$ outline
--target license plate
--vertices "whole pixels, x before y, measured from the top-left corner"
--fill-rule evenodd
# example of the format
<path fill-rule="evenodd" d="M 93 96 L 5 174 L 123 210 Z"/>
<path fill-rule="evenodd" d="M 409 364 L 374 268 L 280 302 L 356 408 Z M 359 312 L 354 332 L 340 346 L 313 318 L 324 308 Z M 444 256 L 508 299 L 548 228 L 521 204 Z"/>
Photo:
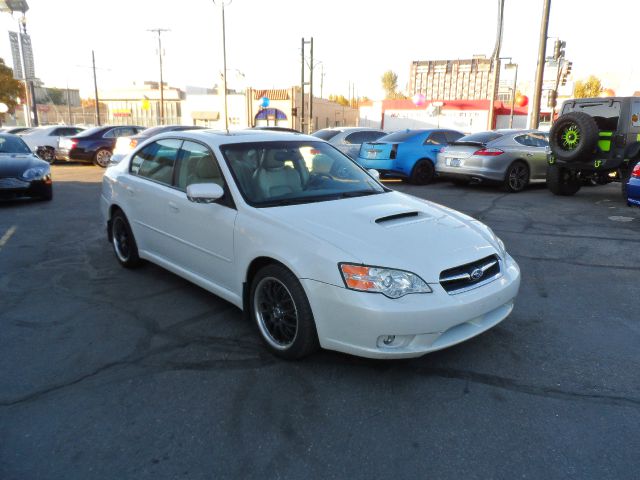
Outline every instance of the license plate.
<path fill-rule="evenodd" d="M 462 166 L 461 165 L 461 159 L 455 158 L 447 158 L 445 162 L 447 166 L 456 167 Z"/>

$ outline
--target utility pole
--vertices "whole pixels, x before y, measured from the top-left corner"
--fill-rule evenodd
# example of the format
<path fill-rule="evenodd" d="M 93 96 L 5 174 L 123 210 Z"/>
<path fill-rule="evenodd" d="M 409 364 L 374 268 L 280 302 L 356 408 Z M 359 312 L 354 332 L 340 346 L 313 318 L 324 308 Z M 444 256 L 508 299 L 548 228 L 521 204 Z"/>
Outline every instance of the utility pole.
<path fill-rule="evenodd" d="M 503 27 L 504 0 L 498 0 L 498 4 L 499 8 L 498 13 L 498 25 L 496 39 L 496 43 L 494 49 L 491 63 L 493 68 L 492 77 L 492 88 L 490 96 L 489 112 L 488 117 L 488 130 L 492 130 L 494 128 L 495 108 L 495 100 L 498 92 L 499 86 L 500 55 Z"/>
<path fill-rule="evenodd" d="M 99 100 L 97 82 L 96 69 L 95 58 L 95 54 L 92 49 L 92 63 L 94 83 L 95 101 L 96 121 L 96 125 L 99 126 L 101 125 L 100 118 Z"/>
<path fill-rule="evenodd" d="M 323 98 L 323 91 L 324 73 L 324 65 L 322 62 L 321 67 L 321 71 L 320 90 L 320 97 Z"/>
<path fill-rule="evenodd" d="M 310 44 L 310 61 L 309 68 L 310 72 L 309 89 L 309 112 L 308 133 L 312 133 L 314 127 L 313 118 L 313 70 L 314 66 L 313 47 L 313 37 L 311 37 L 309 42 Z"/>
<path fill-rule="evenodd" d="M 162 125 L 164 124 L 164 93 L 163 70 L 163 66 L 162 59 L 163 55 L 161 39 L 161 33 L 171 31 L 168 29 L 156 28 L 158 29 L 149 29 L 146 31 L 157 33 L 158 39 L 158 51 L 159 59 L 160 79 L 160 83 L 159 87 L 160 91 L 160 119 L 159 124 Z M 224 26 L 224 19 L 223 24 Z"/>
<path fill-rule="evenodd" d="M 304 95 L 305 89 L 305 60 L 304 56 L 305 50 L 305 41 L 303 37 L 301 43 L 301 99 L 300 125 L 300 130 L 302 133 L 306 133 L 304 128 L 305 120 L 305 99 Z"/>
<path fill-rule="evenodd" d="M 542 90 L 543 76 L 545 64 L 547 38 L 550 9 L 551 0 L 543 0 L 543 10 L 540 33 L 539 44 L 538 59 L 536 72 L 536 76 L 530 121 L 530 129 L 537 129 L 539 125 L 540 106 Z"/>
<path fill-rule="evenodd" d="M 71 107 L 70 92 L 68 84 L 68 81 L 67 83 L 67 104 L 69 119 L 69 125 L 73 125 L 72 114 Z"/>

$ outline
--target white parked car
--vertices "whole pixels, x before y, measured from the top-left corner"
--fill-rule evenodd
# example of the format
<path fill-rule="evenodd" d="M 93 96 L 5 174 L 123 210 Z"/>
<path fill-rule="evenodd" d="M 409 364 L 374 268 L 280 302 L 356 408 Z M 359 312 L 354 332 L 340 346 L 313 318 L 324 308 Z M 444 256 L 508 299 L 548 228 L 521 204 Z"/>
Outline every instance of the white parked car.
<path fill-rule="evenodd" d="M 20 134 L 21 137 L 33 152 L 37 151 L 38 147 L 48 147 L 41 150 L 42 159 L 52 164 L 56 159 L 59 143 L 62 138 L 73 136 L 84 130 L 84 128 L 72 126 L 63 126 L 57 125 L 55 126 L 50 126 L 36 127 Z"/>
<path fill-rule="evenodd" d="M 319 138 L 328 142 L 353 159 L 357 159 L 362 144 L 373 142 L 388 134 L 381 130 L 362 127 L 334 127 L 319 130 L 313 133 L 312 136 Z"/>
<path fill-rule="evenodd" d="M 143 258 L 157 264 L 231 302 L 251 317 L 270 351 L 285 358 L 301 358 L 319 347 L 372 358 L 414 357 L 453 345 L 482 333 L 505 319 L 512 311 L 520 282 L 520 270 L 501 242 L 487 226 L 459 212 L 386 188 L 369 172 L 326 143 L 312 136 L 246 131 L 230 133 L 203 131 L 163 133 L 142 143 L 120 162 L 106 169 L 101 196 L 101 208 L 110 241 L 119 262 L 126 267 L 136 267 Z"/>

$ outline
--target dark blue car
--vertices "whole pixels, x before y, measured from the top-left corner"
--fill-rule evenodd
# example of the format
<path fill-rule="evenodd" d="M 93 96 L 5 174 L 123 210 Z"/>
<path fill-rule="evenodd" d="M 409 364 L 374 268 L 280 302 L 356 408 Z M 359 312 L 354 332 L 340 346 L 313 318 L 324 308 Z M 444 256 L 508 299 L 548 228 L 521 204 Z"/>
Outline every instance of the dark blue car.
<path fill-rule="evenodd" d="M 457 131 L 442 129 L 418 129 L 414 130 L 401 130 L 382 137 L 376 141 L 362 144 L 357 160 L 359 164 L 366 168 L 378 170 L 381 174 L 406 178 L 411 183 L 418 185 L 426 185 L 433 180 L 435 173 L 435 164 L 439 150 L 462 137 L 463 133 Z"/>
<path fill-rule="evenodd" d="M 124 136 L 133 136 L 143 131 L 146 127 L 122 125 L 124 126 L 102 126 L 88 129 L 74 136 L 60 140 L 58 154 L 57 158 L 61 160 L 91 162 L 101 167 L 106 168 L 110 161 L 117 139 Z"/>
<path fill-rule="evenodd" d="M 635 206 L 640 207 L 640 163 L 635 165 L 633 170 L 626 186 L 627 200 L 627 204 L 630 206 Z"/>

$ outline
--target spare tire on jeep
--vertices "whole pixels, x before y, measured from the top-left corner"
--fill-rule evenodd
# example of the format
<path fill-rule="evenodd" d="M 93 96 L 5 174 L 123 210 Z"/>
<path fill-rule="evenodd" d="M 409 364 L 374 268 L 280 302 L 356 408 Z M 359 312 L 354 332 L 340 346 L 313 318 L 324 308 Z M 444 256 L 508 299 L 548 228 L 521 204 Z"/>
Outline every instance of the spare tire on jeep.
<path fill-rule="evenodd" d="M 559 160 L 567 161 L 588 160 L 595 150 L 599 137 L 599 129 L 594 119 L 588 114 L 581 112 L 571 112 L 560 116 L 551 128 L 549 140 L 552 151 Z"/>

